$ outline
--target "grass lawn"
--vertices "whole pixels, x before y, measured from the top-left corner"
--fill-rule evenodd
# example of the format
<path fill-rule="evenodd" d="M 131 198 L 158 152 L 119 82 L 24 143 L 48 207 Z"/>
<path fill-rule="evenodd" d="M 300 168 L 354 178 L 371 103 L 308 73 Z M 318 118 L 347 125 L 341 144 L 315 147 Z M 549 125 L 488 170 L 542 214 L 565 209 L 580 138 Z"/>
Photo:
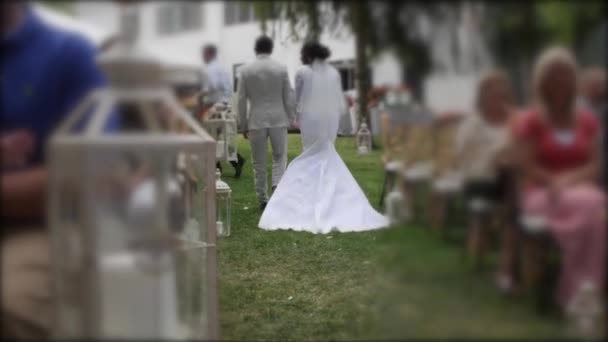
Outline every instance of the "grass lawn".
<path fill-rule="evenodd" d="M 363 233 L 335 233 L 324 235 L 288 231 L 268 232 L 257 229 L 257 223 L 260 215 L 253 187 L 249 142 L 241 139 L 239 149 L 248 161 L 240 180 L 232 178 L 233 168 L 224 164 L 224 179 L 233 188 L 233 220 L 232 235 L 219 241 L 220 287 L 220 318 L 222 339 L 231 340 L 329 340 L 468 337 L 524 338 L 529 337 L 549 338 L 562 336 L 559 319 L 537 315 L 529 299 L 501 297 L 493 286 L 491 272 L 474 272 L 464 261 L 462 243 L 443 241 L 424 228 L 413 225 Z M 337 149 L 373 205 L 378 205 L 383 175 L 378 151 L 363 157 L 356 155 L 353 138 L 339 138 Z M 289 159 L 293 159 L 301 150 L 300 135 L 289 135 Z"/>

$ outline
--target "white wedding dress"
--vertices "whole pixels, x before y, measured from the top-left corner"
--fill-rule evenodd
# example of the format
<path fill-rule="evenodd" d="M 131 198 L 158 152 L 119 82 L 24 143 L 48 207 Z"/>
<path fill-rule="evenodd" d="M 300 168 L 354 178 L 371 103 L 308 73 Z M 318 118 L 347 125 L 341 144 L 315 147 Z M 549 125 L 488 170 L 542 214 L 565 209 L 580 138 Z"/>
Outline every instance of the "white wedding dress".
<path fill-rule="evenodd" d="M 371 230 L 389 226 L 388 219 L 373 209 L 365 195 L 338 154 L 334 145 L 338 130 L 341 115 L 347 111 L 339 74 L 336 69 L 325 62 L 315 61 L 311 67 L 305 66 L 296 74 L 296 99 L 298 107 L 298 115 L 303 143 L 303 153 L 291 162 L 266 207 L 259 222 L 259 227 L 266 230 L 290 229 L 315 233 L 328 233 L 334 230 L 343 232 Z"/>

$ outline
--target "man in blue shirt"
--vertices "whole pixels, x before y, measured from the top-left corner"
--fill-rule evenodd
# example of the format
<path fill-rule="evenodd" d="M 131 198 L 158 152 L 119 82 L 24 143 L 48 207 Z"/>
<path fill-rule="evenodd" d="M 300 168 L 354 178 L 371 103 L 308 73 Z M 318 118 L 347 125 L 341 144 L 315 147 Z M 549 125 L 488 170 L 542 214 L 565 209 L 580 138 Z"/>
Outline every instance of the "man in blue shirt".
<path fill-rule="evenodd" d="M 208 44 L 202 47 L 202 56 L 207 68 L 202 73 L 202 82 L 201 91 L 204 96 L 203 107 L 205 112 L 216 103 L 224 102 L 230 104 L 232 101 L 233 90 L 229 72 L 224 67 L 217 59 L 217 47 L 212 44 Z M 241 154 L 237 153 L 237 161 L 230 161 L 235 170 L 235 178 L 240 178 L 245 161 Z M 221 164 L 218 160 L 216 167 L 222 171 Z"/>
<path fill-rule="evenodd" d="M 50 320 L 48 275 L 45 270 L 48 266 L 48 242 L 44 226 L 46 192 L 48 179 L 45 156 L 45 147 L 52 132 L 82 98 L 92 90 L 103 85 L 105 81 L 102 73 L 95 63 L 96 48 L 81 36 L 58 29 L 42 21 L 33 11 L 28 2 L 0 2 L 1 15 L 0 28 L 2 35 L 0 43 L 2 52 L 0 78 L 2 95 L 0 105 L 0 130 L 2 141 L 1 203 L 3 224 L 2 245 L 2 321 L 3 331 L 13 337 L 41 337 L 47 333 Z M 18 160 L 19 165 L 7 165 L 5 161 Z M 5 229 L 9 227 L 13 228 L 9 235 Z"/>

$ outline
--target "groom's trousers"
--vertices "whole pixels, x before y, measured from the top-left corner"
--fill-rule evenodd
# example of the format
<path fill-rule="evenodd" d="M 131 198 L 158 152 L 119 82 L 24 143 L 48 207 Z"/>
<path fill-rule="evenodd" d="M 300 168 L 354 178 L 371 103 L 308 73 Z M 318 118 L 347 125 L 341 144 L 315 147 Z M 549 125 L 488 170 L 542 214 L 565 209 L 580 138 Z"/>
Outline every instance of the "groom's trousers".
<path fill-rule="evenodd" d="M 251 144 L 254 174 L 254 185 L 259 202 L 268 202 L 267 165 L 267 154 L 268 138 L 270 140 L 272 151 L 272 187 L 277 186 L 286 169 L 287 163 L 287 127 L 273 127 L 271 128 L 255 129 L 248 132 L 250 143 Z"/>

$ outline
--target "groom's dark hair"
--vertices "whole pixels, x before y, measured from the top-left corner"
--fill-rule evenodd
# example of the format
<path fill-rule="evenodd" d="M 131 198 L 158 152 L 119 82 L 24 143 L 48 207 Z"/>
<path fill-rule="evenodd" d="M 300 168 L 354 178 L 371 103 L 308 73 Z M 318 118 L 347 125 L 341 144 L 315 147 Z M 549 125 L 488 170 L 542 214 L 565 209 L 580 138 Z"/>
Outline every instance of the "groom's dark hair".
<path fill-rule="evenodd" d="M 256 39 L 255 45 L 254 49 L 256 54 L 271 54 L 273 50 L 273 41 L 270 37 L 266 36 L 263 35 Z"/>

